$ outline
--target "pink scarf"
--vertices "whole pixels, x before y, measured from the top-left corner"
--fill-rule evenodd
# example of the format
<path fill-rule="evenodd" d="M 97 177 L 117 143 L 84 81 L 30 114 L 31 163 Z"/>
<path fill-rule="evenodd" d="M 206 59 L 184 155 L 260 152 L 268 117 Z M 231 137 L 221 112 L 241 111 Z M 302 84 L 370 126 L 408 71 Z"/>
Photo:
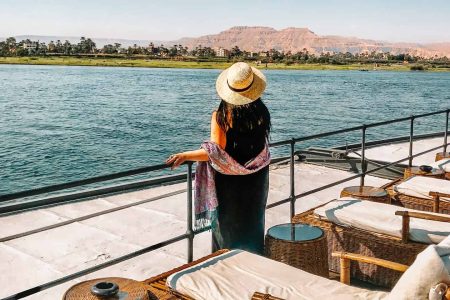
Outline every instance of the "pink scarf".
<path fill-rule="evenodd" d="M 202 229 L 210 225 L 216 227 L 218 202 L 215 184 L 215 174 L 214 170 L 223 174 L 230 175 L 246 175 L 254 173 L 269 165 L 270 161 L 270 154 L 268 145 L 266 144 L 263 150 L 254 158 L 246 163 L 244 166 L 235 161 L 227 152 L 214 142 L 206 141 L 201 146 L 207 153 L 209 157 L 209 162 L 198 162 L 195 174 L 195 191 L 194 195 L 195 221 L 195 229 Z"/>

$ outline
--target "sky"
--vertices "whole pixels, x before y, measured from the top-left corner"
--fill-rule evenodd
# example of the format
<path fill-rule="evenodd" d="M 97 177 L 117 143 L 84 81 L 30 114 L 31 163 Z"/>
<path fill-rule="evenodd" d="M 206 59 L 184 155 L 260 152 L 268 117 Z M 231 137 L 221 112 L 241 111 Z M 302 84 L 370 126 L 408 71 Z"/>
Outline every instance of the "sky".
<path fill-rule="evenodd" d="M 290 27 L 306 27 L 320 35 L 338 35 L 397 42 L 450 42 L 450 0 L 357 0 L 320 0 L 315 1 L 291 0 L 275 0 L 271 1 L 255 0 L 145 0 L 0 0 L 0 37 L 20 35 L 83 36 L 95 38 L 118 38 L 152 40 L 175 40 L 182 37 L 196 37 L 201 35 L 218 33 L 233 26 L 267 26 L 279 29 Z"/>

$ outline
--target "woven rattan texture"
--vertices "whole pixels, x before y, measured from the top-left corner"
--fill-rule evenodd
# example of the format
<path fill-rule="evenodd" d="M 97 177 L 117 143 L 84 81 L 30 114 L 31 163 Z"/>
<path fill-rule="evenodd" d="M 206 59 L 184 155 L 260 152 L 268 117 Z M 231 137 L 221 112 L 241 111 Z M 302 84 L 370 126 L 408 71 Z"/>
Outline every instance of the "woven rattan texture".
<path fill-rule="evenodd" d="M 66 293 L 63 298 L 63 300 L 109 300 L 118 299 L 117 297 L 101 298 L 96 296 L 91 293 L 91 287 L 95 284 L 102 281 L 111 282 L 118 284 L 120 294 L 128 297 L 122 299 L 137 300 L 135 299 L 144 300 L 151 300 L 145 284 L 134 280 L 122 278 L 112 277 L 110 278 L 103 278 L 86 281 L 77 284 L 70 288 Z"/>
<path fill-rule="evenodd" d="M 450 156 L 450 152 L 445 152 L 447 153 L 441 152 L 437 152 L 439 153 L 436 153 L 435 161 L 438 161 L 445 158 L 449 158 Z"/>
<path fill-rule="evenodd" d="M 395 192 L 395 185 L 401 184 L 401 181 L 397 181 L 396 183 L 386 187 L 386 191 L 387 191 L 391 198 L 391 204 L 402 207 L 423 211 L 429 212 L 433 212 L 434 203 L 434 199 L 428 199 L 410 196 L 403 194 Z M 446 214 L 450 214 L 450 202 L 445 200 L 440 200 L 438 213 Z"/>
<path fill-rule="evenodd" d="M 270 258 L 290 265 L 308 272 L 314 274 L 325 277 L 329 276 L 327 241 L 325 235 L 313 240 L 307 241 L 296 242 L 277 239 L 269 235 L 266 235 L 265 244 L 265 255 Z"/>
<path fill-rule="evenodd" d="M 325 220 L 321 220 L 311 212 L 310 213 L 297 215 L 293 219 L 293 223 L 304 223 L 320 227 L 324 230 L 328 245 L 328 258 L 330 269 L 334 272 L 339 273 L 339 258 L 331 257 L 331 253 L 335 251 L 343 251 L 355 253 L 371 257 L 380 258 L 408 265 L 411 265 L 417 254 L 423 250 L 428 245 L 412 242 L 404 243 L 398 238 L 350 227 L 339 226 Z M 389 288 L 394 286 L 401 275 L 401 273 L 370 264 L 352 262 L 351 267 L 351 276 L 358 279 L 380 286 Z"/>
<path fill-rule="evenodd" d="M 423 176 L 435 178 L 444 179 L 445 177 L 445 172 L 442 170 L 438 169 L 434 169 L 430 172 L 426 172 L 422 171 L 417 167 L 414 167 L 410 168 L 405 168 L 404 173 L 404 178 L 406 179 L 412 176 Z"/>
<path fill-rule="evenodd" d="M 393 199 L 392 204 L 407 208 L 414 209 L 422 211 L 433 212 L 434 199 L 428 199 L 410 196 L 399 193 L 395 194 Z M 439 203 L 439 209 L 438 213 L 446 214 L 450 214 L 450 202 L 441 199 Z"/>

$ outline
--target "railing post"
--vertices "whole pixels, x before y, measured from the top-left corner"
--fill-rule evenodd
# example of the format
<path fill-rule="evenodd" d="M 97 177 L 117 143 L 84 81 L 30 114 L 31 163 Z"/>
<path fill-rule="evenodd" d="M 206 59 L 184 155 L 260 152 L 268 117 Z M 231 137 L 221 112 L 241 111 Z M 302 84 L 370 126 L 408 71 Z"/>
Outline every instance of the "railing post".
<path fill-rule="evenodd" d="M 187 229 L 188 239 L 187 258 L 188 262 L 192 262 L 193 260 L 193 242 L 194 236 L 192 220 L 192 215 L 193 217 L 192 210 L 192 162 L 188 162 L 187 165 Z"/>
<path fill-rule="evenodd" d="M 450 109 L 447 109 L 446 114 L 446 123 L 444 137 L 444 144 L 443 149 L 444 157 L 446 157 L 447 150 L 448 136 L 449 118 Z"/>
<path fill-rule="evenodd" d="M 364 186 L 365 182 L 365 178 L 366 166 L 365 150 L 366 142 L 366 132 L 367 126 L 365 125 L 363 125 L 362 129 L 361 148 L 361 171 L 362 173 L 360 179 L 360 187 Z"/>
<path fill-rule="evenodd" d="M 411 115 L 410 120 L 410 131 L 409 148 L 409 161 L 408 165 L 410 169 L 412 167 L 413 155 L 413 146 L 414 128 L 414 122 L 415 116 L 413 115 Z"/>
<path fill-rule="evenodd" d="M 295 184 L 294 163 L 295 142 L 296 141 L 292 137 L 290 144 L 290 195 L 290 210 L 291 220 L 295 215 Z"/>

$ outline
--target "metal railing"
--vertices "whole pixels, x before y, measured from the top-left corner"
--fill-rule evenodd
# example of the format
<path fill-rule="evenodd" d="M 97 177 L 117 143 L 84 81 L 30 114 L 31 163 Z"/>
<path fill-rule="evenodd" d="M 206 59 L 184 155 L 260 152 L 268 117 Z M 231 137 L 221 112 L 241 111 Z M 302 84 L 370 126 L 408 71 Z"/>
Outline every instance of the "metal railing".
<path fill-rule="evenodd" d="M 360 178 L 360 185 L 364 185 L 366 175 L 406 161 L 410 167 L 414 158 L 442 148 L 443 152 L 447 151 L 448 143 L 449 109 L 439 111 L 384 121 L 343 129 L 271 143 L 270 147 L 290 146 L 289 164 L 290 170 L 290 192 L 289 197 L 267 205 L 266 210 L 290 202 L 290 213 L 291 219 L 295 214 L 295 208 L 296 200 L 301 198 L 352 180 Z M 295 150 L 296 144 L 307 141 L 355 131 L 361 131 L 361 152 L 360 156 L 361 170 L 358 174 L 334 182 L 299 194 L 295 194 Z M 86 199 L 101 195 L 126 191 L 132 189 L 147 187 L 152 185 L 176 181 L 185 177 L 187 184 L 186 190 L 187 194 L 187 228 L 186 233 L 176 236 L 162 242 L 145 247 L 137 251 L 126 254 L 89 268 L 25 290 L 5 298 L 2 300 L 20 299 L 34 294 L 44 290 L 91 273 L 183 240 L 187 239 L 187 259 L 190 263 L 193 259 L 193 242 L 196 235 L 209 229 L 194 230 L 193 226 L 192 203 L 192 162 L 188 162 L 186 174 L 181 174 L 166 176 L 123 184 L 119 184 L 107 187 L 96 188 L 62 195 L 50 196 L 24 203 L 18 203 L 7 207 L 10 209 L 0 209 L 0 213 L 10 213 L 19 210 L 58 204 L 78 199 Z M 367 171 L 366 146 L 367 129 L 406 121 L 410 122 L 409 139 L 409 153 L 407 157 Z M 71 182 L 3 195 L 0 195 L 0 203 L 63 190 L 140 174 L 162 170 L 169 167 L 164 164 L 150 166 Z M 414 131 L 414 121 L 421 118 L 445 113 L 445 127 L 443 144 L 413 155 Z M 87 216 L 92 217 L 103 214 L 141 204 L 147 201 L 153 201 L 163 198 L 159 196 L 154 198 Z M 9 238 L 11 239 L 18 238 L 24 235 L 19 234 Z M 56 226 L 48 226 L 40 230 L 47 230 Z M 36 230 L 27 233 L 32 235 Z"/>

